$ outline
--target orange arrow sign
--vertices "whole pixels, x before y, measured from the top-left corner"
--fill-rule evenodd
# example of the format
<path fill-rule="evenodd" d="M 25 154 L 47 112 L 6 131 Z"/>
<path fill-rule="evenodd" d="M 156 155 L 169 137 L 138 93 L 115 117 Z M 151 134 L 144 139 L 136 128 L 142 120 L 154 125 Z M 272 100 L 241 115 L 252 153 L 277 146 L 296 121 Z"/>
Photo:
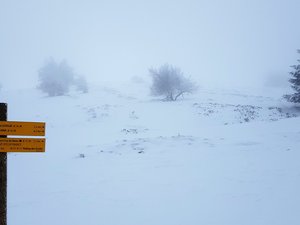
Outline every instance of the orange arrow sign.
<path fill-rule="evenodd" d="M 8 121 L 0 121 L 0 135 L 10 135 L 29 136 L 45 136 L 45 123 L 41 122 L 26 122 Z"/>
<path fill-rule="evenodd" d="M 0 152 L 45 152 L 45 139 L 43 138 L 0 138 Z"/>

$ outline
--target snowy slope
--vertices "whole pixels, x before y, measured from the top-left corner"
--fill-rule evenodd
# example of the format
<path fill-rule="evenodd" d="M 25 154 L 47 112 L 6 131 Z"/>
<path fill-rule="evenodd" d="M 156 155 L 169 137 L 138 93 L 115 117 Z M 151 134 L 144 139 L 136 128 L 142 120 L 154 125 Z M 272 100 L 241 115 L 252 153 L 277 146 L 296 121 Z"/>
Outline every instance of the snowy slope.
<path fill-rule="evenodd" d="M 296 109 L 270 96 L 253 95 L 234 92 L 201 90 L 196 95 L 188 97 L 177 102 L 163 102 L 149 97 L 142 89 L 115 89 L 95 86 L 88 94 L 73 93 L 68 96 L 49 98 L 34 90 L 9 91 L 1 93 L 2 100 L 9 103 L 9 120 L 42 121 L 47 122 L 47 148 L 46 153 L 9 154 L 8 209 L 8 224 L 21 225 L 102 225 L 242 225 L 298 225 L 300 220 L 300 171 L 299 156 L 300 142 L 299 113 Z"/>

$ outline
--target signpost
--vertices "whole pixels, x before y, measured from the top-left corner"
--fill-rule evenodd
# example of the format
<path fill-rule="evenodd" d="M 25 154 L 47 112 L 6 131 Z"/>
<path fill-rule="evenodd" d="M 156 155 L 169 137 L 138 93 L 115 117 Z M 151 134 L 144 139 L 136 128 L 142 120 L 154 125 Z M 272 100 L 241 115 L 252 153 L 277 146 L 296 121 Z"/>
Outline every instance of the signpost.
<path fill-rule="evenodd" d="M 45 138 L 7 138 L 7 135 L 22 136 L 45 136 L 45 123 L 41 122 L 27 122 L 7 121 L 7 103 L 0 103 L 0 225 L 7 225 L 7 152 L 45 152 Z"/>
<path fill-rule="evenodd" d="M 0 152 L 44 152 L 45 150 L 45 139 L 39 138 L 0 138 Z"/>
<path fill-rule="evenodd" d="M 1 153 L 0 151 L 0 225 L 7 225 L 7 153 Z M 0 121 L 6 121 L 7 119 L 7 104 L 4 103 L 0 103 Z M 6 138 L 6 136 L 0 136 L 0 138 Z"/>
<path fill-rule="evenodd" d="M 9 135 L 28 136 L 44 136 L 45 134 L 45 123 L 39 122 L 26 122 L 6 121 L 0 121 L 0 135 Z"/>

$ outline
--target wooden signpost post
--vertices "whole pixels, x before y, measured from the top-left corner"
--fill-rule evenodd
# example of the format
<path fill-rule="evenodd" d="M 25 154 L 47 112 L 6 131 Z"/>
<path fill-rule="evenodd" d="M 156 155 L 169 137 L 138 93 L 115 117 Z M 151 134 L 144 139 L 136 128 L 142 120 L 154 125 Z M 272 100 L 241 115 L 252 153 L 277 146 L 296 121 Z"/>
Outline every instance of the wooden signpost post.
<path fill-rule="evenodd" d="M 45 152 L 45 138 L 7 138 L 7 135 L 20 136 L 45 136 L 45 123 L 37 122 L 27 122 L 7 121 L 7 103 L 0 103 L 0 225 L 7 225 L 7 152 Z"/>

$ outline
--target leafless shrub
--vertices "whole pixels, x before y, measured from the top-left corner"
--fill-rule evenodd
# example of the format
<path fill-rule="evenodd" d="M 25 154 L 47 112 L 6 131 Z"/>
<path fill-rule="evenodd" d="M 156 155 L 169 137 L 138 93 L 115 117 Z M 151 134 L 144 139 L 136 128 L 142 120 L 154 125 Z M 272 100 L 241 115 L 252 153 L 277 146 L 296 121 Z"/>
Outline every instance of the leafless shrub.
<path fill-rule="evenodd" d="M 165 96 L 166 101 L 175 101 L 181 96 L 185 93 L 193 93 L 197 88 L 195 84 L 188 78 L 184 77 L 184 76 L 180 69 L 171 65 L 167 64 L 164 65 L 163 65 L 158 69 L 151 68 L 149 71 L 152 78 L 151 94 L 155 96 Z"/>

